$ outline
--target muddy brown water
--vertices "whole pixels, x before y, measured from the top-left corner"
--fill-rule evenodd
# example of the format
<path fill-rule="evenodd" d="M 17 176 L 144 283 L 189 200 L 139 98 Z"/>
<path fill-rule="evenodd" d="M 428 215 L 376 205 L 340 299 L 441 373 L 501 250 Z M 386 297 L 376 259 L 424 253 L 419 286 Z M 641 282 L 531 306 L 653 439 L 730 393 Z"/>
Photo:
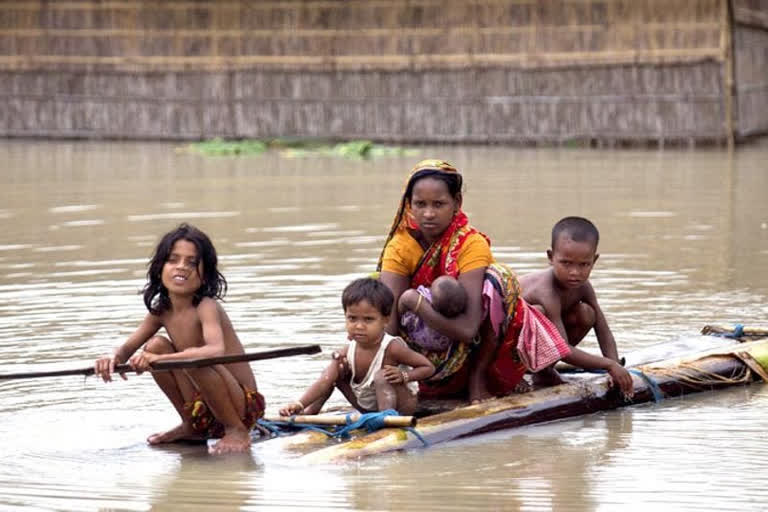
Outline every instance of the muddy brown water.
<path fill-rule="evenodd" d="M 328 157 L 287 158 L 275 152 L 253 157 L 213 158 L 182 152 L 170 144 L 0 141 L 0 361 L 3 372 L 80 367 L 122 342 L 145 313 L 139 296 L 149 255 L 160 235 L 182 221 L 194 223 L 211 235 L 230 286 L 225 305 L 249 351 L 319 342 L 326 353 L 345 342 L 339 296 L 347 281 L 372 271 L 408 169 L 422 157 L 439 157 L 454 162 L 466 175 L 465 209 L 473 223 L 491 237 L 496 256 L 522 274 L 545 267 L 551 225 L 565 214 L 590 217 L 601 231 L 600 258 L 591 278 L 622 352 L 696 335 L 706 323 L 768 324 L 768 141 L 759 141 L 730 153 L 722 149 L 664 150 L 513 149 L 501 147 L 416 147 L 410 155 L 364 161 Z M 79 377 L 19 380 L 0 384 L 0 508 L 42 510 L 443 510 L 647 510 L 655 505 L 676 510 L 764 510 L 768 452 L 768 387 L 759 384 L 471 438 L 426 449 L 326 467 L 305 466 L 287 454 L 257 444 L 247 456 L 211 457 L 197 446 L 147 447 L 144 437 L 176 423 L 173 412 L 146 375 L 108 385 Z M 299 395 L 324 365 L 326 354 L 253 363 L 269 412 Z M 589 336 L 585 348 L 596 349 L 596 340 Z M 344 403 L 335 394 L 329 406 Z"/>

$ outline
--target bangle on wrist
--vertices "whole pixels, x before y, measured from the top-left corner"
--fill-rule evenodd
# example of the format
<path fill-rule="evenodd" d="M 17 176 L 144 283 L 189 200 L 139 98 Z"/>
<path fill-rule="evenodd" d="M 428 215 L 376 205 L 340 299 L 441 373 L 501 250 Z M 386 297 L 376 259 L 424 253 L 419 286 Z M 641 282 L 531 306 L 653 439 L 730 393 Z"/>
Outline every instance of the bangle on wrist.
<path fill-rule="evenodd" d="M 401 376 L 404 384 L 408 383 L 410 379 L 408 374 L 405 370 L 401 370 Z"/>
<path fill-rule="evenodd" d="M 414 313 L 418 313 L 418 311 L 421 305 L 423 298 L 424 297 L 420 294 L 419 293 L 415 308 L 413 309 Z"/>

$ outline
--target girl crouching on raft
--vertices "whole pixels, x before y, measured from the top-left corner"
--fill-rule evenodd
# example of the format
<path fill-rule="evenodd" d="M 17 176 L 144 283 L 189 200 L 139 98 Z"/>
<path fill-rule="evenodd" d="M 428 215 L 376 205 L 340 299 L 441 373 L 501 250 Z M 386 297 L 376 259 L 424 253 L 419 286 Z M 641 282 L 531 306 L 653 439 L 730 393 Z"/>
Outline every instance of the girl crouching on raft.
<path fill-rule="evenodd" d="M 116 364 L 128 363 L 138 372 L 150 370 L 153 362 L 243 354 L 244 350 L 226 313 L 218 301 L 226 292 L 227 282 L 217 268 L 217 257 L 215 248 L 206 234 L 190 225 L 182 224 L 161 239 L 149 264 L 143 298 L 149 312 L 134 333 L 110 356 L 97 359 L 94 372 L 106 382 L 111 381 Z M 247 451 L 251 445 L 250 431 L 264 412 L 265 402 L 257 387 L 254 375 L 247 362 L 190 369 L 151 373 L 154 380 L 170 401 L 181 418 L 181 423 L 170 430 L 149 436 L 148 443 L 153 445 L 178 441 L 221 438 L 208 449 L 213 454 Z M 156 335 L 164 327 L 168 337 Z M 133 355 L 143 345 L 142 352 Z"/>

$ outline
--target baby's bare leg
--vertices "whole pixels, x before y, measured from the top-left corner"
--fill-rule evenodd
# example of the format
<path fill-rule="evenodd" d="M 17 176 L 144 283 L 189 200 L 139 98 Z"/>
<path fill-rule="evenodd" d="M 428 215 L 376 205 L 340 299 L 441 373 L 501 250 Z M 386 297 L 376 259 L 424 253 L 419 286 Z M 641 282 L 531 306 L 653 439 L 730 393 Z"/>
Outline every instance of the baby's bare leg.
<path fill-rule="evenodd" d="M 167 372 L 152 372 L 151 374 L 156 383 L 164 393 L 172 404 L 183 421 L 170 430 L 150 435 L 147 440 L 149 444 L 155 444 L 168 443 L 181 440 L 203 440 L 200 436 L 194 433 L 184 409 L 184 403 L 192 399 L 195 393 L 194 385 L 183 371 L 171 371 Z M 148 341 L 144 350 L 156 354 L 164 354 L 176 352 L 169 339 L 162 336 L 155 336 Z"/>
<path fill-rule="evenodd" d="M 569 343 L 572 347 L 578 345 L 595 325 L 596 317 L 594 309 L 589 305 L 583 302 L 578 302 L 565 312 L 562 317 Z"/>

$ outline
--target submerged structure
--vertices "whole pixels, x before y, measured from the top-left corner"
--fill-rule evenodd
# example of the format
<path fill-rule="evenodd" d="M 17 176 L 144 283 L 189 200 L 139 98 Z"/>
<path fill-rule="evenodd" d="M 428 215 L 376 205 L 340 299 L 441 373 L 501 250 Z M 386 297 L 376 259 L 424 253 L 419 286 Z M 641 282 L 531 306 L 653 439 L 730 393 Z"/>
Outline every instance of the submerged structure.
<path fill-rule="evenodd" d="M 408 142 L 507 142 L 729 141 L 768 132 L 768 0 L 324 0 L 220 1 L 64 0 L 53 2 L 17 0 L 3 3 L 0 13 L 0 136 L 166 139 L 313 137 Z"/>

